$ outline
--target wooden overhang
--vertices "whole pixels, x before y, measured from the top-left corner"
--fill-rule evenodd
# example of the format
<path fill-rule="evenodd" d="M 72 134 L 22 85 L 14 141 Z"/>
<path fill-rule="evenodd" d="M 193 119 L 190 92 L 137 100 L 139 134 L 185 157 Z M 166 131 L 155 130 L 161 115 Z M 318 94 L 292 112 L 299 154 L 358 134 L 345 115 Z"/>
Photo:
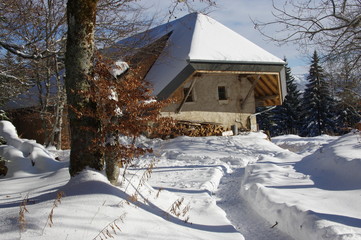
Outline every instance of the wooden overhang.
<path fill-rule="evenodd" d="M 281 105 L 286 94 L 285 70 L 283 64 L 251 63 L 235 63 L 195 62 L 192 61 L 158 94 L 158 98 L 163 99 L 167 98 L 185 81 L 197 73 L 216 74 L 234 74 L 239 76 L 239 78 L 245 78 L 252 83 L 257 81 L 250 91 L 254 91 L 254 95 L 256 100 L 256 106 L 268 106 Z"/>

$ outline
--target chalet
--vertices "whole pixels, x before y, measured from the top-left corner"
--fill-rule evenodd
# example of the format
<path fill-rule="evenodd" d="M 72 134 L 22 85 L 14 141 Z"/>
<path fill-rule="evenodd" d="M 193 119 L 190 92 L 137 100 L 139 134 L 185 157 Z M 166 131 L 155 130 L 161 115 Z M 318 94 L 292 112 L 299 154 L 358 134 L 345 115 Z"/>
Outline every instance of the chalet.
<path fill-rule="evenodd" d="M 285 62 L 266 51 L 210 17 L 199 13 L 192 13 L 181 18 L 154 28 L 145 32 L 123 40 L 107 50 L 107 54 L 115 59 L 119 57 L 126 59 L 128 54 L 137 58 L 128 57 L 127 62 L 145 65 L 144 78 L 153 85 L 154 94 L 160 99 L 173 98 L 179 101 L 163 109 L 162 115 L 170 116 L 178 120 L 193 122 L 209 122 L 219 124 L 227 128 L 233 126 L 244 129 L 253 130 L 257 129 L 256 123 L 255 110 L 257 106 L 264 106 L 281 105 L 286 94 L 285 73 Z M 129 54 L 129 50 L 140 49 L 136 54 Z"/>
<path fill-rule="evenodd" d="M 226 129 L 233 127 L 238 129 L 257 130 L 255 111 L 257 106 L 266 106 L 281 105 L 286 94 L 285 73 L 285 62 L 208 16 L 198 13 L 192 13 L 181 18 L 120 41 L 113 46 L 103 50 L 103 53 L 114 60 L 122 59 L 129 63 L 130 69 L 141 66 L 141 77 L 150 83 L 153 88 L 153 94 L 159 99 L 173 98 L 177 100 L 162 110 L 162 114 L 181 121 L 197 123 L 210 123 L 222 126 Z M 40 123 L 24 123 L 28 120 L 22 112 L 14 122 L 19 131 L 24 137 L 33 138 L 40 142 L 44 137 L 33 137 L 34 131 Z M 36 94 L 22 94 L 20 98 L 8 104 L 7 109 L 11 108 L 26 109 L 39 105 Z M 68 136 L 66 131 L 62 136 Z"/>

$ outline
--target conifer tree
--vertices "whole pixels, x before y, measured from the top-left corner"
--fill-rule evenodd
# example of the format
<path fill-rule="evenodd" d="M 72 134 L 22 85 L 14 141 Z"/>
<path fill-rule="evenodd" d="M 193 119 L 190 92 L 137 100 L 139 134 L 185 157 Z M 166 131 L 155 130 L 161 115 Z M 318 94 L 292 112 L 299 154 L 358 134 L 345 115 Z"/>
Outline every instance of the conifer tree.
<path fill-rule="evenodd" d="M 331 96 L 329 91 L 328 84 L 324 75 L 323 70 L 320 64 L 320 60 L 316 51 L 315 51 L 312 57 L 310 67 L 309 74 L 307 78 L 308 82 L 303 97 L 303 122 L 301 131 L 301 135 L 306 136 L 316 136 L 327 133 L 329 134 L 335 132 L 335 125 L 334 118 L 335 120 L 334 107 L 335 103 Z"/>
<path fill-rule="evenodd" d="M 257 122 L 259 129 L 263 130 L 264 131 L 268 134 L 272 136 L 273 136 L 272 132 L 271 132 L 274 127 L 275 123 L 274 122 L 274 113 L 273 111 L 274 107 L 259 107 L 256 109 L 257 115 Z"/>
<path fill-rule="evenodd" d="M 300 93 L 297 89 L 297 85 L 295 84 L 295 80 L 292 75 L 290 67 L 289 68 L 287 64 L 285 68 L 286 70 L 286 80 L 287 94 L 282 105 L 278 106 L 273 110 L 272 109 L 273 114 L 273 118 L 274 124 L 271 129 L 271 135 L 275 136 L 287 134 L 294 134 L 298 135 L 298 131 L 300 126 L 300 118 L 301 106 Z M 286 62 L 286 59 L 283 60 Z"/>

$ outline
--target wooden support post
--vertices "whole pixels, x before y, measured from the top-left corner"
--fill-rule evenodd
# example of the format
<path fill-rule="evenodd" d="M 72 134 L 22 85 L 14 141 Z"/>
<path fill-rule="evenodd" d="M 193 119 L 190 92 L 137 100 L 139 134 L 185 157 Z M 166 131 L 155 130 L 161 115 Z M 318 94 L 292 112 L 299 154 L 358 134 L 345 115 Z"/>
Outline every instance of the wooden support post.
<path fill-rule="evenodd" d="M 197 77 L 193 78 L 192 82 L 182 101 L 180 105 L 175 112 L 176 113 L 178 113 L 176 114 L 180 113 L 186 101 L 194 86 L 196 82 L 197 78 L 195 78 Z"/>
<path fill-rule="evenodd" d="M 246 96 L 242 101 L 241 99 L 241 108 L 242 110 L 244 106 L 248 99 L 251 95 L 251 94 L 254 90 L 254 88 L 255 88 L 257 84 L 260 79 L 261 75 L 257 75 L 257 76 L 254 80 L 251 87 L 248 92 Z"/>

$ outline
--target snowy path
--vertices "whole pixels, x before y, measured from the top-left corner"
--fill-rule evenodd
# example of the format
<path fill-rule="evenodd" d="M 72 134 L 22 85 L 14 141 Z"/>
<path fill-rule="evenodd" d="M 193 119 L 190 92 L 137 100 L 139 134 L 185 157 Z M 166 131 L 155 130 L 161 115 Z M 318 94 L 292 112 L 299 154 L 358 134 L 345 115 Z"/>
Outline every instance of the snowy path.
<path fill-rule="evenodd" d="M 361 240 L 361 174 L 360 142 L 358 136 L 350 134 L 340 137 L 321 136 L 317 138 L 301 138 L 293 135 L 280 137 L 275 139 L 278 144 L 293 150 L 298 154 L 281 148 L 266 140 L 264 135 L 259 132 L 232 137 L 209 137 L 199 138 L 181 137 L 165 141 L 143 139 L 141 144 L 154 147 L 154 154 L 147 155 L 140 159 L 137 167 L 128 170 L 126 176 L 129 181 L 125 181 L 117 187 L 110 185 L 103 173 L 87 170 L 70 179 L 67 167 L 69 152 L 59 151 L 62 162 L 56 162 L 48 151 L 32 141 L 25 141 L 17 138 L 14 145 L 6 145 L 0 146 L 0 155 L 8 159 L 9 177 L 0 178 L 0 223 L 1 240 L 23 239 L 29 240 L 66 239 L 101 239 L 100 234 L 107 230 L 113 233 L 115 221 L 121 226 L 121 239 L 174 240 L 194 239 L 201 240 L 291 240 L 292 238 L 300 240 Z M 147 183 L 142 180 L 148 166 L 156 161 L 152 176 Z M 66 194 L 53 212 L 52 206 L 58 189 Z M 24 230 L 19 229 L 18 220 L 25 218 L 27 224 Z M 48 227 L 49 213 L 54 215 L 54 227 Z M 26 204 L 27 211 L 21 215 L 23 204 Z"/>
<path fill-rule="evenodd" d="M 263 218 L 257 214 L 241 196 L 240 191 L 241 179 L 244 173 L 244 168 L 241 168 L 234 171 L 233 173 L 225 175 L 221 180 L 217 194 L 216 194 L 218 199 L 217 204 L 219 206 L 226 212 L 228 218 L 236 229 L 242 233 L 246 240 L 291 240 L 292 238 L 286 234 L 277 229 L 277 226 L 273 227 Z"/>
<path fill-rule="evenodd" d="M 206 222 L 208 218 L 224 216 L 229 223 L 247 240 L 292 240 L 293 238 L 279 230 L 276 226 L 272 228 L 273 223 L 268 222 L 254 211 L 250 205 L 242 197 L 240 191 L 241 183 L 246 165 L 270 154 L 270 151 L 258 151 L 254 150 L 255 146 L 246 146 L 240 142 L 231 141 L 227 138 L 180 138 L 162 144 L 161 158 L 153 172 L 153 176 L 150 180 L 150 184 L 156 189 L 160 188 L 171 192 L 186 199 L 190 202 L 192 210 L 190 216 L 190 222 L 195 221 Z"/>

